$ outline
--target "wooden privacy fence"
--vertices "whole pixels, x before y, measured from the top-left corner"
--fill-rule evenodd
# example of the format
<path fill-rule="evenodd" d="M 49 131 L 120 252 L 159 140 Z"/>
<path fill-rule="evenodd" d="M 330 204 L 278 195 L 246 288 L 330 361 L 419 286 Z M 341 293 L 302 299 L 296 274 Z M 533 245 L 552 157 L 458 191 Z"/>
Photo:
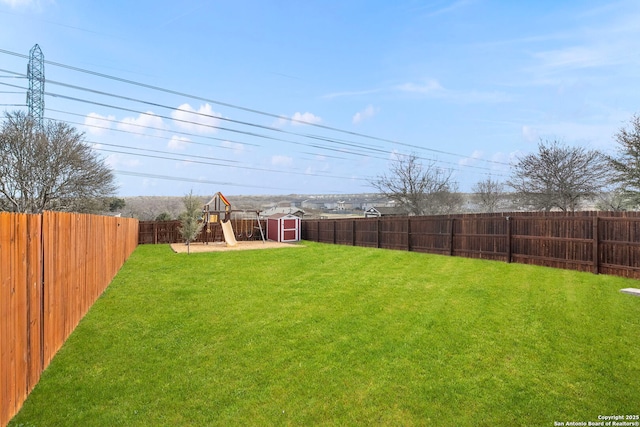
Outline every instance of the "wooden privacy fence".
<path fill-rule="evenodd" d="M 139 224 L 139 231 L 138 244 L 184 243 L 184 240 L 179 233 L 180 223 L 177 219 L 172 221 L 141 221 Z M 261 240 L 260 231 L 256 219 L 232 219 L 231 222 L 237 241 L 257 240 Z M 219 223 L 211 223 L 209 231 L 202 230 L 195 241 L 198 242 L 209 242 L 224 241 L 222 229 Z M 263 232 L 266 239 L 266 220 L 260 220 Z"/>
<path fill-rule="evenodd" d="M 46 212 L 40 215 L 0 213 L 0 426 L 4 426 L 15 415 L 53 357 L 95 301 L 102 293 L 137 245 L 138 233 L 138 221 L 133 219 L 55 212 Z"/>
<path fill-rule="evenodd" d="M 518 213 L 508 214 L 467 215 L 453 216 L 367 218 L 347 219 L 302 220 L 302 239 L 328 243 L 394 249 L 531 264 L 635 278 L 640 278 L 640 216 L 636 213 L 600 212 L 583 212 L 572 215 L 552 213 Z"/>

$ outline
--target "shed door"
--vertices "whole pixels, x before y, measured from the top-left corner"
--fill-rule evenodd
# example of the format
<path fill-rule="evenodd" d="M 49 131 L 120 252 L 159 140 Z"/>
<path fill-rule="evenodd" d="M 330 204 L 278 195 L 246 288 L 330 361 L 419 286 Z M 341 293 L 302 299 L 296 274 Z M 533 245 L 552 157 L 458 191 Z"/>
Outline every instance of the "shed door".
<path fill-rule="evenodd" d="M 281 241 L 295 241 L 299 240 L 298 233 L 299 233 L 298 224 L 299 221 L 296 219 L 282 219 L 281 237 Z"/>

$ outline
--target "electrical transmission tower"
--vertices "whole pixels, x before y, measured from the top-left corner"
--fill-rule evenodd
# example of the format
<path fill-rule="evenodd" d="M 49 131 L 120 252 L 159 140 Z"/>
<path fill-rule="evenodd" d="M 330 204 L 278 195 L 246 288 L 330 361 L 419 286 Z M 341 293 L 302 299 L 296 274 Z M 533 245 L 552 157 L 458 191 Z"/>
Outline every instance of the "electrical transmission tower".
<path fill-rule="evenodd" d="M 44 56 L 38 44 L 35 44 L 30 51 L 30 56 L 27 71 L 27 75 L 29 82 L 29 86 L 27 94 L 27 103 L 29 115 L 35 122 L 38 129 L 42 129 L 44 113 L 44 85 L 45 81 L 44 72 Z"/>

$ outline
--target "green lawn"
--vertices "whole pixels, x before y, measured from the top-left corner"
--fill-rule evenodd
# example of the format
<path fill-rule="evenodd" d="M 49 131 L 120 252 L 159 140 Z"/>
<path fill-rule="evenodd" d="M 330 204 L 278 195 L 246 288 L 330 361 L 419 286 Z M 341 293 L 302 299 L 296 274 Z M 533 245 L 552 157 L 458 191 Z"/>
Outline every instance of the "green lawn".
<path fill-rule="evenodd" d="M 332 425 L 553 426 L 555 421 L 597 421 L 599 415 L 640 413 L 640 298 L 618 292 L 623 287 L 640 287 L 638 281 L 540 267 L 403 252 L 303 242 L 306 247 L 206 254 L 173 254 L 167 246 L 140 246 L 60 351 L 19 414 L 12 421 L 11 426 L 75 426 Z"/>

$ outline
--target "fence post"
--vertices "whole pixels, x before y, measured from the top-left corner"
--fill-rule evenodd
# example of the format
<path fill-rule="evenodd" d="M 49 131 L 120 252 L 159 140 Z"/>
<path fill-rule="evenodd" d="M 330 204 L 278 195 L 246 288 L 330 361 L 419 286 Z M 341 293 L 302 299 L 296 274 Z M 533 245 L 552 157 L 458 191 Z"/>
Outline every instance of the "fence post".
<path fill-rule="evenodd" d="M 594 215 L 593 222 L 593 231 L 592 229 L 593 235 L 593 274 L 599 274 L 599 217 Z"/>
<path fill-rule="evenodd" d="M 336 226 L 337 220 L 333 220 L 333 244 L 336 244 L 337 241 L 336 236 Z"/>
<path fill-rule="evenodd" d="M 356 221 L 355 218 L 352 222 L 352 246 L 356 246 Z"/>
<path fill-rule="evenodd" d="M 319 242 L 320 242 L 320 221 L 317 221 L 316 224 L 316 228 L 317 232 L 316 241 Z"/>
<path fill-rule="evenodd" d="M 411 252 L 411 217 L 407 217 L 407 251 Z"/>
<path fill-rule="evenodd" d="M 376 247 L 379 248 L 381 247 L 381 228 L 380 223 L 381 225 L 381 221 L 379 218 L 376 223 L 377 225 L 376 235 L 377 237 L 377 242 Z"/>
<path fill-rule="evenodd" d="M 507 252 L 506 261 L 507 263 L 511 263 L 512 259 L 512 249 L 511 245 L 512 235 L 512 218 L 509 216 L 506 217 L 507 225 Z"/>
<path fill-rule="evenodd" d="M 449 222 L 450 229 L 449 250 L 449 255 L 453 257 L 454 251 L 454 246 L 453 248 L 454 242 L 454 224 L 455 218 L 451 218 Z"/>

